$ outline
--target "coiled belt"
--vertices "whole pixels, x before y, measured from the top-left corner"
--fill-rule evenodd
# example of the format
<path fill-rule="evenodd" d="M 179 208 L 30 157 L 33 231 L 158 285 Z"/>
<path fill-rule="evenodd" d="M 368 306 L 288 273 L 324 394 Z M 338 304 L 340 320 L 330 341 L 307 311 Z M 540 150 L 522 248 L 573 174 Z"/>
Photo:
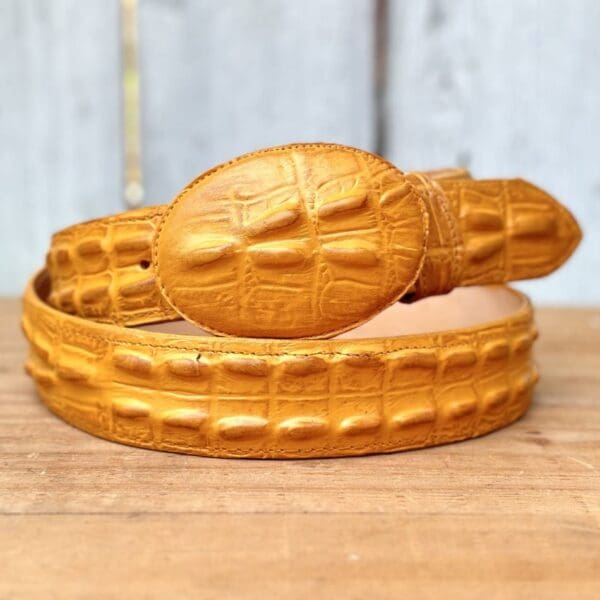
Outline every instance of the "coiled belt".
<path fill-rule="evenodd" d="M 377 156 L 351 148 L 329 144 L 296 144 L 252 153 L 208 171 L 188 185 L 172 203 L 84 223 L 54 234 L 45 269 L 29 283 L 24 300 L 23 327 L 31 348 L 27 366 L 47 407 L 70 423 L 95 435 L 135 446 L 213 456 L 278 457 L 334 456 L 392 451 L 434 445 L 481 435 L 514 421 L 527 410 L 537 376 L 531 350 L 536 334 L 531 306 L 525 296 L 501 284 L 509 280 L 540 276 L 557 269 L 575 249 L 582 234 L 570 213 L 546 193 L 522 180 L 475 180 L 462 170 L 406 174 Z"/>

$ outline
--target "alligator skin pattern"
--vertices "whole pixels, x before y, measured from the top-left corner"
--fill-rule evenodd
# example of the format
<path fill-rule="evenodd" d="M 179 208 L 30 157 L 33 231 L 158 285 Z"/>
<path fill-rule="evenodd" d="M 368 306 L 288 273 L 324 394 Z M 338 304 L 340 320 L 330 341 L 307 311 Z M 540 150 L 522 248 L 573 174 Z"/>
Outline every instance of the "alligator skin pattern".
<path fill-rule="evenodd" d="M 396 167 L 369 152 L 333 145 L 309 144 L 275 148 L 247 155 L 203 174 L 186 188 L 167 209 L 156 236 L 153 262 L 163 294 L 180 315 L 208 330 L 226 334 L 257 337 L 306 337 L 324 334 L 331 335 L 355 327 L 402 297 L 415 281 L 424 259 L 428 230 L 427 210 L 420 194 Z"/>
<path fill-rule="evenodd" d="M 47 406 L 66 421 L 94 435 L 131 445 L 183 453 L 228 457 L 280 458 L 354 455 L 431 446 L 478 436 L 513 422 L 527 410 L 538 375 L 530 353 L 536 334 L 529 302 L 521 295 L 520 307 L 507 318 L 454 331 L 375 339 L 275 340 L 169 335 L 99 323 L 59 312 L 44 301 L 45 273 L 29 286 L 24 300 L 23 329 L 32 349 L 26 366 Z"/>
<path fill-rule="evenodd" d="M 542 276 L 558 268 L 576 248 L 582 234 L 570 213 L 548 194 L 524 180 L 477 180 L 461 169 L 405 174 L 380 158 L 355 149 L 329 144 L 304 144 L 271 149 L 245 156 L 213 169 L 189 184 L 171 205 L 157 206 L 74 226 L 55 234 L 46 262 L 53 288 L 48 303 L 62 311 L 103 322 L 127 325 L 180 318 L 182 314 L 207 329 L 223 333 L 270 337 L 326 337 L 362 322 L 402 295 L 405 301 L 450 291 L 454 286 L 481 285 Z M 420 224 L 415 210 L 423 203 L 427 214 Z M 422 262 L 415 248 L 421 241 L 426 245 Z M 259 184 L 251 175 L 262 168 Z M 154 264 L 162 255 L 169 266 Z"/>
<path fill-rule="evenodd" d="M 545 192 L 523 180 L 475 180 L 463 169 L 405 173 L 381 158 L 353 148 L 331 144 L 294 144 L 251 153 L 214 168 L 192 182 L 170 203 L 75 225 L 54 235 L 44 270 L 31 281 L 24 296 L 23 329 L 31 347 L 26 367 L 46 405 L 66 421 L 94 435 L 135 446 L 209 456 L 277 458 L 355 455 L 430 446 L 482 435 L 514 421 L 527 410 L 538 377 L 531 353 L 536 334 L 528 298 L 498 283 L 550 274 L 571 255 L 582 235 L 570 212 Z M 183 318 L 207 330 L 194 336 L 131 327 Z M 439 328 L 407 327 L 425 333 L 398 335 L 413 314 L 431 317 L 435 305 Z M 402 307 L 396 304 L 445 294 L 460 286 L 452 295 Z M 360 332 L 332 337 L 372 319 Z"/>
<path fill-rule="evenodd" d="M 458 216 L 465 250 L 465 263 L 460 285 L 474 285 L 504 282 L 545 276 L 560 267 L 570 256 L 581 240 L 581 231 L 575 219 L 566 208 L 541 189 L 522 179 L 500 180 L 482 180 L 445 178 L 437 182 L 448 199 L 453 213 Z"/>
<path fill-rule="evenodd" d="M 158 206 L 135 210 L 127 213 L 90 221 L 70 227 L 54 235 L 46 261 L 52 282 L 52 290 L 48 300 L 51 305 L 64 312 L 103 322 L 111 322 L 121 325 L 134 325 L 153 321 L 172 320 L 179 317 L 162 296 L 150 266 L 152 257 L 152 245 L 157 227 L 166 207 Z"/>

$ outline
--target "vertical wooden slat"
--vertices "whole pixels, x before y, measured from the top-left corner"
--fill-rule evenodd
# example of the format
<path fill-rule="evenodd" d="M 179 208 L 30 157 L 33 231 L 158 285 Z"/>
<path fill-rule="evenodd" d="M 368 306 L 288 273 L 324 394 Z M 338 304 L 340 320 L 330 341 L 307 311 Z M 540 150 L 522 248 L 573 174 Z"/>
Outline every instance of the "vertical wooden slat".
<path fill-rule="evenodd" d="M 590 274 L 600 272 L 600 176 L 597 145 L 600 138 L 600 38 L 597 31 L 600 20 L 600 3 L 593 0 L 575 2 L 524 0 L 416 0 L 391 3 L 386 111 L 388 123 L 388 156 L 404 169 L 466 164 L 477 177 L 521 176 L 542 185 L 573 209 L 588 234 L 576 256 L 555 276 L 522 285 L 538 300 L 546 302 L 594 303 L 600 301 L 600 286 Z"/>
<path fill-rule="evenodd" d="M 26 277 L 35 269 L 41 268 L 51 232 L 74 222 L 123 209 L 122 192 L 120 33 L 118 0 L 52 0 L 4 0 L 0 5 L 0 84 L 2 96 L 0 108 L 0 170 L 2 218 L 0 222 L 0 237 L 2 241 L 0 293 L 21 293 Z"/>
<path fill-rule="evenodd" d="M 142 108 L 143 168 L 147 202 L 166 202 L 193 177 L 210 166 L 260 147 L 297 141 L 335 141 L 367 148 L 373 148 L 375 129 L 373 81 L 374 75 L 374 3 L 369 0 L 304 0 L 300 2 L 273 0 L 252 1 L 248 0 L 192 1 L 140 0 L 140 49 Z"/>

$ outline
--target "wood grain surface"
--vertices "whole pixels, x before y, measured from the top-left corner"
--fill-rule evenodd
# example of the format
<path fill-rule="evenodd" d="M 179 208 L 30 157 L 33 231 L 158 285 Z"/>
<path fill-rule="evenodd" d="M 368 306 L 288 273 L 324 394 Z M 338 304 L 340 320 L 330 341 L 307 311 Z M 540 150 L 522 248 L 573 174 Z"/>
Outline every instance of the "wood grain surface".
<path fill-rule="evenodd" d="M 540 309 L 537 355 L 542 377 L 530 413 L 513 426 L 479 439 L 432 449 L 361 458 L 274 462 L 270 461 L 210 459 L 140 450 L 96 439 L 61 422 L 41 405 L 30 381 L 22 372 L 26 344 L 18 328 L 19 303 L 12 300 L 0 301 L 0 598 L 471 598 L 599 598 L 600 589 L 600 310 Z"/>

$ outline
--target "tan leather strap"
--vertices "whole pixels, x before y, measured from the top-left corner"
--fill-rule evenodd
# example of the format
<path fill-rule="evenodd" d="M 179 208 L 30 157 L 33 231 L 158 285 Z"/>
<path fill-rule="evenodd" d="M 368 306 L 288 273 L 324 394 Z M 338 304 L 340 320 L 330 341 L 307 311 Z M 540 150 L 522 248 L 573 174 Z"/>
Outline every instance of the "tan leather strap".
<path fill-rule="evenodd" d="M 185 317 L 223 333 L 275 337 L 329 335 L 363 322 L 404 293 L 407 300 L 445 293 L 457 286 L 491 284 L 546 275 L 562 264 L 578 244 L 581 231 L 568 211 L 542 190 L 522 180 L 473 180 L 462 169 L 404 175 L 390 164 L 367 153 L 333 145 L 317 144 L 290 146 L 269 150 L 302 163 L 303 183 L 297 185 L 306 198 L 317 193 L 312 214 L 317 230 L 330 229 L 318 242 L 328 261 L 363 286 L 373 283 L 381 298 L 367 298 L 355 317 L 341 313 L 334 304 L 349 296 L 357 297 L 356 287 L 330 287 L 333 298 L 329 315 L 312 311 L 298 301 L 314 302 L 318 287 L 323 294 L 325 283 L 317 281 L 318 263 L 311 272 L 306 268 L 313 246 L 303 244 L 305 232 L 301 217 L 289 224 L 284 220 L 297 216 L 298 201 L 282 199 L 275 212 L 256 208 L 243 224 L 247 232 L 280 219 L 284 234 L 267 232 L 250 248 L 244 240 L 244 264 L 263 259 L 263 273 L 271 266 L 273 282 L 287 269 L 307 272 L 303 289 L 291 290 L 284 304 L 299 302 L 294 311 L 304 314 L 304 328 L 294 324 L 296 331 L 285 328 L 290 315 L 284 315 L 280 324 L 274 324 L 278 309 L 250 324 L 250 318 L 271 302 L 273 286 L 265 285 L 262 299 L 253 283 L 254 298 L 246 301 L 246 317 L 223 323 L 217 322 L 227 314 L 239 315 L 244 306 L 221 311 L 223 303 L 213 290 L 231 264 L 229 257 L 238 251 L 228 233 L 231 218 L 221 203 L 214 210 L 215 227 L 195 237 L 193 222 L 218 201 L 221 190 L 237 185 L 241 177 L 235 168 L 245 168 L 246 181 L 238 186 L 240 198 L 279 193 L 278 171 L 265 160 L 274 158 L 264 152 L 251 154 L 213 169 L 187 186 L 173 204 L 148 208 L 70 227 L 54 236 L 46 265 L 53 284 L 49 302 L 60 310 L 100 321 L 128 325 Z M 406 186 L 414 190 L 427 213 L 426 231 L 407 240 L 407 234 L 422 225 L 395 223 L 366 239 L 367 221 L 376 203 L 359 193 L 372 186 L 381 205 L 377 219 L 388 219 L 386 209 L 403 201 L 399 215 L 407 215 Z M 387 291 L 380 284 L 399 261 L 392 239 L 403 246 L 425 244 L 421 263 L 413 261 Z M 200 282 L 178 299 L 164 292 L 165 274 L 172 288 L 185 277 Z M 159 255 L 156 242 L 161 229 L 166 267 L 161 286 L 155 263 Z M 367 166 L 363 172 L 355 172 L 343 161 L 357 153 Z M 225 274 L 233 285 L 229 291 L 222 289 L 223 298 L 238 296 L 240 281 Z M 188 238 L 199 245 L 193 251 L 180 242 L 189 223 Z M 336 245 L 337 219 L 347 237 Z M 214 297 L 216 305 L 208 321 L 203 314 Z M 203 269 L 216 275 L 202 280 L 201 261 L 207 262 Z M 182 261 L 181 256 L 197 256 L 191 267 Z M 255 278 L 255 271 L 248 270 L 242 280 Z M 331 178 L 313 175 L 319 167 Z M 301 264 L 285 266 L 298 255 Z M 173 270 L 172 264 L 181 264 L 181 273 Z M 333 157 L 324 164 L 323 153 Z M 217 259 L 227 265 L 220 271 Z M 201 315 L 189 313 L 200 307 Z M 260 168 L 261 178 L 252 179 Z M 346 193 L 344 186 L 355 186 Z M 301 279 L 295 274 L 294 285 Z"/>
<path fill-rule="evenodd" d="M 175 321 L 173 333 L 104 324 L 59 312 L 46 302 L 50 282 L 44 272 L 27 289 L 24 304 L 23 328 L 32 348 L 27 367 L 48 407 L 68 422 L 95 435 L 134 446 L 214 456 L 273 457 L 339 456 L 392 451 L 440 444 L 481 435 L 514 421 L 527 410 L 537 376 L 530 349 L 536 336 L 530 304 L 523 295 L 504 287 L 460 289 L 445 297 L 432 298 L 410 305 L 397 304 L 363 327 L 331 340 L 258 340 L 182 334 Z M 401 334 L 425 329 L 426 333 Z"/>
<path fill-rule="evenodd" d="M 536 335 L 531 306 L 525 296 L 497 283 L 543 275 L 560 266 L 578 244 L 581 233 L 571 214 L 543 191 L 522 180 L 474 180 L 463 170 L 405 174 L 384 159 L 360 150 L 332 144 L 297 144 L 258 151 L 209 170 L 192 182 L 169 204 L 72 226 L 54 236 L 45 269 L 32 280 L 24 297 L 23 328 L 31 347 L 27 367 L 48 407 L 67 421 L 95 435 L 136 446 L 214 456 L 283 457 L 341 456 L 429 446 L 477 436 L 511 423 L 526 411 L 538 376 L 530 351 Z"/>

